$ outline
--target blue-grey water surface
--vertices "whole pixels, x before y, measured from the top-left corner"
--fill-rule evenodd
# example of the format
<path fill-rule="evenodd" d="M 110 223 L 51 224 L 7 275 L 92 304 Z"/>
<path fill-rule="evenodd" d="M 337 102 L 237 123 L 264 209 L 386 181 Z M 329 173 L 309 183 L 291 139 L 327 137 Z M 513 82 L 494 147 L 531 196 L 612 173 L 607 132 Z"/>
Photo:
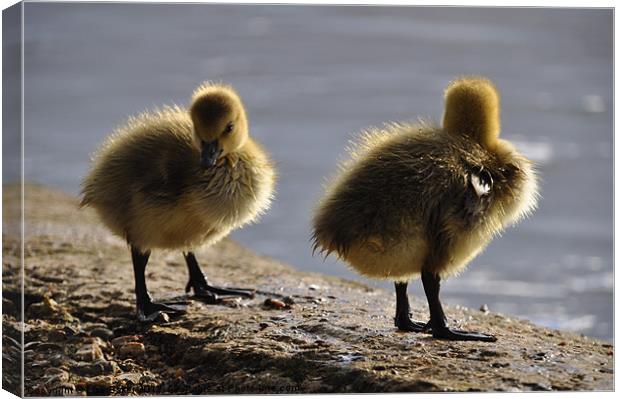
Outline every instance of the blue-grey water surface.
<path fill-rule="evenodd" d="M 542 324 L 612 340 L 613 307 L 612 216 L 613 103 L 612 88 L 612 10 L 369 7 L 166 4 L 25 4 L 25 177 L 77 194 L 80 180 L 86 172 L 90 155 L 107 134 L 128 116 L 160 104 L 186 104 L 193 89 L 203 80 L 222 80 L 235 86 L 247 104 L 253 136 L 268 148 L 280 169 L 276 202 L 261 222 L 234 233 L 233 237 L 256 251 L 278 258 L 301 269 L 361 279 L 338 261 L 310 256 L 310 211 L 321 194 L 326 177 L 333 173 L 349 139 L 359 129 L 385 121 L 414 120 L 419 116 L 440 121 L 443 89 L 450 80 L 461 74 L 483 74 L 494 80 L 502 94 L 503 137 L 514 140 L 519 148 L 537 162 L 542 179 L 540 208 L 534 215 L 494 241 L 460 277 L 448 280 L 441 291 L 446 302 L 477 308 L 485 302 L 492 311 L 521 316 Z M 423 295 L 420 282 L 413 282 L 411 295 Z M 389 282 L 364 281 L 391 289 Z"/>

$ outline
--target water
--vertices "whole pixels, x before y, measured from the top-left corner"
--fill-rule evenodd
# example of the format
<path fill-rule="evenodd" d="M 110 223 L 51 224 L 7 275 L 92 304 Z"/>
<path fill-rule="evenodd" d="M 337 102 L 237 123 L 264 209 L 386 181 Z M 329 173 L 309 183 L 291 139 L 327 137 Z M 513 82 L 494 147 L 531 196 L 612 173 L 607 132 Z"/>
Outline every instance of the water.
<path fill-rule="evenodd" d="M 535 215 L 493 242 L 460 277 L 447 281 L 442 291 L 445 301 L 477 308 L 485 302 L 491 310 L 522 316 L 542 324 L 612 340 L 613 282 L 612 243 L 612 111 L 612 14 L 611 10 L 439 8 L 207 5 L 53 4 L 27 3 L 25 7 L 25 177 L 77 194 L 90 154 L 109 132 L 127 116 L 164 103 L 186 104 L 192 89 L 205 79 L 228 81 L 238 89 L 248 106 L 252 134 L 267 147 L 277 162 L 280 176 L 276 203 L 260 223 L 232 234 L 247 246 L 303 269 L 358 279 L 343 263 L 311 257 L 309 242 L 309 213 L 353 133 L 371 124 L 424 117 L 441 119 L 443 90 L 448 81 L 460 74 L 484 74 L 494 80 L 503 94 L 503 134 L 539 163 L 543 198 Z M 423 296 L 420 283 L 414 283 L 411 294 Z M 390 284 L 367 280 L 371 284 L 390 288 Z"/>

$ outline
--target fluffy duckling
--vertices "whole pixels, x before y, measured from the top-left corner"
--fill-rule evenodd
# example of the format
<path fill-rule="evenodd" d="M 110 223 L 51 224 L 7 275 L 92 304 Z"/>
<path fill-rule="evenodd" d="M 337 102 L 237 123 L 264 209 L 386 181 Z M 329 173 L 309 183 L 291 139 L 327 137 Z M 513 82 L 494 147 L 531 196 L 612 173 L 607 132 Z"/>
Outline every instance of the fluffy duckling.
<path fill-rule="evenodd" d="M 208 303 L 217 303 L 221 295 L 252 296 L 254 291 L 220 288 L 210 285 L 201 270 L 191 248 L 203 244 L 214 244 L 235 229 L 253 221 L 269 207 L 274 187 L 275 173 L 270 159 L 258 143 L 249 137 L 246 113 L 240 97 L 230 86 L 206 82 L 194 91 L 189 110 L 174 106 L 133 117 L 109 137 L 94 157 L 91 170 L 82 183 L 82 206 L 90 206 L 94 208 L 105 225 L 115 234 L 126 240 L 130 246 L 134 270 L 138 318 L 142 320 L 155 320 L 162 313 L 178 313 L 180 309 L 161 303 L 154 303 L 145 284 L 145 270 L 152 248 L 182 249 L 189 272 L 188 293 L 192 288 L 196 297 Z"/>
<path fill-rule="evenodd" d="M 537 179 L 531 162 L 523 156 L 507 141 L 500 139 L 500 115 L 499 96 L 491 81 L 480 77 L 466 77 L 452 81 L 445 93 L 445 110 L 442 127 L 425 124 L 393 124 L 366 132 L 352 150 L 351 159 L 343 165 L 341 172 L 328 187 L 316 210 L 313 220 L 313 238 L 315 247 L 328 255 L 334 252 L 364 276 L 395 281 L 396 297 L 396 311 L 395 324 L 400 330 L 422 332 L 431 330 L 434 337 L 453 340 L 471 340 L 494 341 L 494 336 L 448 328 L 439 297 L 440 280 L 461 271 L 505 226 L 532 212 L 537 203 Z M 408 280 L 419 275 L 422 280 L 430 311 L 430 322 L 423 323 L 411 321 L 407 289 Z"/>

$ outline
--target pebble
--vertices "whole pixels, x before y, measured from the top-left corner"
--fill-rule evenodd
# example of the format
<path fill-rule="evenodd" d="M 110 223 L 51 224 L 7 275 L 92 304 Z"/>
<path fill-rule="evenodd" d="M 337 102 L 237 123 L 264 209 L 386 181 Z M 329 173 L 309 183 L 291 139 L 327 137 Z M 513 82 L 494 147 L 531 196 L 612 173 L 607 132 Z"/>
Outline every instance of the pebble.
<path fill-rule="evenodd" d="M 109 340 L 113 338 L 114 337 L 114 333 L 110 330 L 106 328 L 104 328 L 99 327 L 91 330 L 90 333 L 91 336 L 98 337 L 104 340 Z"/>
<path fill-rule="evenodd" d="M 100 348 L 97 344 L 92 343 L 83 346 L 76 352 L 75 357 L 77 360 L 90 361 L 98 360 L 103 358 L 103 354 Z"/>
<path fill-rule="evenodd" d="M 481 312 L 485 313 L 485 314 L 489 312 L 489 308 L 487 304 L 482 304 L 479 309 Z"/>
<path fill-rule="evenodd" d="M 145 353 L 145 348 L 143 344 L 139 342 L 130 342 L 125 344 L 121 347 L 119 352 L 122 356 L 139 357 L 144 355 Z"/>
<path fill-rule="evenodd" d="M 99 376 L 105 374 L 116 373 L 119 369 L 118 365 L 113 361 L 109 361 L 102 359 L 92 363 L 90 362 L 81 362 L 75 363 L 71 365 L 71 372 L 81 376 Z"/>
<path fill-rule="evenodd" d="M 112 345 L 116 348 L 120 347 L 126 344 L 127 343 L 138 341 L 140 340 L 140 337 L 136 335 L 128 335 L 126 336 L 122 336 L 115 338 L 111 341 Z"/>
<path fill-rule="evenodd" d="M 267 298 L 264 302 L 264 306 L 268 308 L 275 309 L 283 309 L 287 307 L 287 304 L 277 299 Z"/>
<path fill-rule="evenodd" d="M 132 382 L 133 384 L 137 384 L 140 382 L 141 378 L 141 374 L 137 373 L 122 373 L 116 377 L 117 380 L 121 380 Z"/>

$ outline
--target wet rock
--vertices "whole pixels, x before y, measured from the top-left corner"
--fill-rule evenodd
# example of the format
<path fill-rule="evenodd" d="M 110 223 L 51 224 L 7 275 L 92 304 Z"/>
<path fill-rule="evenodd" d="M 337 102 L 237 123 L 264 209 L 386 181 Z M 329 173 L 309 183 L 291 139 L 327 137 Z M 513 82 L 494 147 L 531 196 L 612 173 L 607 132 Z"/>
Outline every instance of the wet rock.
<path fill-rule="evenodd" d="M 128 342 L 121 346 L 119 351 L 121 356 L 130 357 L 140 357 L 144 356 L 145 352 L 145 347 L 142 343 L 138 342 Z"/>
<path fill-rule="evenodd" d="M 132 384 L 136 384 L 140 383 L 142 376 L 141 374 L 137 373 L 123 373 L 115 377 L 118 380 L 122 381 L 131 382 Z"/>
<path fill-rule="evenodd" d="M 77 375 L 90 377 L 116 373 L 119 369 L 119 368 L 116 362 L 103 359 L 93 362 L 79 362 L 71 364 L 71 372 Z"/>
<path fill-rule="evenodd" d="M 79 350 L 75 353 L 75 357 L 77 360 L 90 361 L 98 360 L 103 358 L 103 354 L 99 345 L 94 343 L 90 343 L 78 349 Z"/>
<path fill-rule="evenodd" d="M 124 335 L 126 336 L 121 336 L 113 339 L 111 342 L 114 347 L 118 349 L 127 343 L 139 341 L 140 337 L 136 335 Z"/>

